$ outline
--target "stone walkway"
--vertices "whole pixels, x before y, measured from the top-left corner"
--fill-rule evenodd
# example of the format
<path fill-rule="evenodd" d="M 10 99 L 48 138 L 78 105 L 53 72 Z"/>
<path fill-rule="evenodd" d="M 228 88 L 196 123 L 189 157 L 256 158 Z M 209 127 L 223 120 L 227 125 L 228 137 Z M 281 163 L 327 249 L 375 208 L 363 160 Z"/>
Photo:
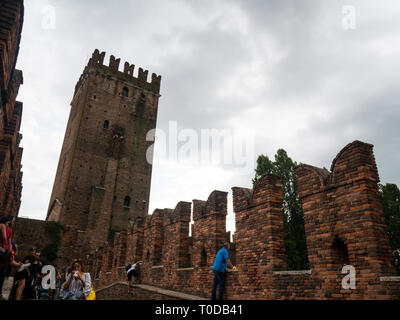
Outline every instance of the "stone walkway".
<path fill-rule="evenodd" d="M 132 286 L 155 292 L 161 294 L 165 295 L 184 300 L 209 300 L 202 297 L 197 296 L 188 294 L 160 288 L 148 285 L 142 284 L 135 284 Z"/>
<path fill-rule="evenodd" d="M 198 296 L 157 287 L 145 284 L 132 284 L 132 291 L 131 295 L 127 295 L 127 290 L 128 282 L 120 281 L 107 286 L 96 290 L 96 295 L 100 297 L 104 294 L 106 290 L 114 291 L 116 286 L 123 286 L 124 288 L 118 291 L 116 295 L 111 294 L 107 299 L 128 300 L 147 300 L 151 299 L 180 300 L 210 300 L 205 298 Z M 11 277 L 7 277 L 4 283 L 3 290 L 3 299 L 7 299 L 14 279 Z M 108 296 L 106 293 L 105 296 Z"/>
<path fill-rule="evenodd" d="M 96 294 L 100 300 L 118 299 L 119 300 L 144 300 L 155 299 L 176 300 L 174 299 L 183 300 L 208 300 L 208 299 L 201 297 L 193 295 L 157 287 L 145 284 L 132 284 L 132 293 L 128 297 L 127 290 L 128 283 L 123 281 L 119 281 L 107 286 L 96 290 Z"/>

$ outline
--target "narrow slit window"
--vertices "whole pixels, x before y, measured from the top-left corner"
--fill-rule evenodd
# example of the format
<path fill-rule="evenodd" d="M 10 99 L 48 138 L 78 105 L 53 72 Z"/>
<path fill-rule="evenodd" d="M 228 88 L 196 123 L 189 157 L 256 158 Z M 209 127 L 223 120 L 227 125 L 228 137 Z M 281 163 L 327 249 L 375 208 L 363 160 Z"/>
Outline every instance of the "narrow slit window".
<path fill-rule="evenodd" d="M 124 205 L 125 207 L 129 207 L 130 205 L 130 200 L 131 200 L 129 196 L 126 196 L 124 199 Z"/>
<path fill-rule="evenodd" d="M 126 87 L 124 87 L 122 91 L 122 96 L 127 97 L 129 92 L 128 88 Z"/>
<path fill-rule="evenodd" d="M 200 266 L 207 266 L 207 254 L 205 248 L 203 248 L 201 253 L 201 257 Z"/>
<path fill-rule="evenodd" d="M 333 249 L 333 255 L 336 262 L 341 265 L 346 265 L 350 264 L 349 255 L 347 246 L 344 241 L 339 238 L 340 237 L 335 237 L 332 249 Z"/>
<path fill-rule="evenodd" d="M 103 126 L 104 129 L 108 129 L 109 127 L 109 120 L 105 120 Z"/>

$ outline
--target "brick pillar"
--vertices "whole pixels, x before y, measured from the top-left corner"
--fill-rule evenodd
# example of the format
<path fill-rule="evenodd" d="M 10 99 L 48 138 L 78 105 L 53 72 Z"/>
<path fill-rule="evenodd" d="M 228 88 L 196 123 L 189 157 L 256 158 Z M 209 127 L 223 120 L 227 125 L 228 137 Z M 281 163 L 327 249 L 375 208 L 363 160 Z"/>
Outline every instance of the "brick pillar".
<path fill-rule="evenodd" d="M 106 257 L 104 266 L 103 281 L 104 285 L 112 283 L 112 272 L 113 266 L 114 252 L 114 248 L 112 244 L 108 244 L 107 246 L 106 253 Z"/>
<path fill-rule="evenodd" d="M 352 299 L 385 298 L 379 295 L 380 287 L 379 276 L 394 274 L 390 244 L 387 236 L 382 207 L 378 194 L 378 186 L 379 178 L 373 153 L 373 146 L 359 141 L 355 141 L 346 146 L 333 161 L 331 168 L 331 172 L 307 165 L 300 165 L 297 169 L 299 192 L 303 207 L 310 267 L 313 271 L 313 275 L 320 278 L 322 282 L 320 297 L 338 299 L 348 298 Z M 341 281 L 345 275 L 340 273 L 344 264 L 349 264 L 355 267 L 356 273 L 356 290 L 342 290 Z"/>
<path fill-rule="evenodd" d="M 113 249 L 112 268 L 111 267 L 112 276 L 111 274 L 112 282 L 114 282 L 119 281 L 118 277 L 118 273 L 119 261 L 121 253 L 121 233 L 119 232 L 114 234 L 114 241 L 112 245 Z"/>
<path fill-rule="evenodd" d="M 163 274 L 163 283 L 168 287 L 177 286 L 180 280 L 177 276 L 177 269 L 181 267 L 188 267 L 190 262 L 189 261 L 189 227 L 191 212 L 191 202 L 180 202 L 178 203 L 173 211 L 168 211 L 164 213 L 164 243 L 162 256 Z"/>
<path fill-rule="evenodd" d="M 93 186 L 91 191 L 88 218 L 88 245 L 91 249 L 95 248 L 105 241 L 106 241 L 110 227 L 111 215 L 112 210 L 115 186 L 118 169 L 118 160 L 114 159 L 108 159 L 105 177 L 104 186 Z"/>
<path fill-rule="evenodd" d="M 140 217 L 137 217 L 133 226 L 132 232 L 128 234 L 127 239 L 127 255 L 125 265 L 129 264 L 134 263 L 138 261 L 143 260 L 143 255 L 144 247 L 143 249 L 144 239 L 144 219 Z"/>
<path fill-rule="evenodd" d="M 255 299 L 270 299 L 275 298 L 272 288 L 272 271 L 286 270 L 282 207 L 282 186 L 279 177 L 272 175 L 264 175 L 257 182 L 253 190 L 249 189 L 233 187 L 233 208 L 235 213 L 236 223 L 236 231 L 235 235 L 236 245 L 236 256 L 239 273 L 239 283 L 240 281 L 239 293 L 245 294 L 246 298 Z"/>
<path fill-rule="evenodd" d="M 105 286 L 106 285 L 110 283 L 110 274 L 107 272 L 110 272 L 112 267 L 112 257 L 113 253 L 112 246 L 109 244 L 105 242 L 103 247 L 100 247 L 100 249 L 98 252 L 101 256 L 99 260 L 100 260 L 101 264 L 98 266 L 99 272 L 99 276 L 100 280 L 99 283 L 99 287 Z"/>
<path fill-rule="evenodd" d="M 159 281 L 162 274 L 162 269 L 153 270 L 152 266 L 159 266 L 162 261 L 162 254 L 164 242 L 164 230 L 163 223 L 164 215 L 173 210 L 171 209 L 156 209 L 153 214 L 147 217 L 145 225 L 144 236 L 144 246 L 143 254 L 144 252 L 143 260 L 142 273 L 144 282 L 152 283 L 154 281 Z"/>
<path fill-rule="evenodd" d="M 188 267 L 191 265 L 189 253 L 189 227 L 191 215 L 191 202 L 179 202 L 175 209 L 173 214 L 174 218 L 175 227 L 177 238 L 176 251 L 176 255 L 178 259 L 177 267 L 180 268 L 184 267 Z"/>
<path fill-rule="evenodd" d="M 91 275 L 93 278 L 94 279 L 99 278 L 100 274 L 101 266 L 102 268 L 103 257 L 104 247 L 100 247 L 95 250 L 95 258 L 93 270 L 93 274 Z"/>
<path fill-rule="evenodd" d="M 125 230 L 124 230 L 120 232 L 120 251 L 118 265 L 119 267 L 126 266 L 127 264 L 127 242 L 128 232 Z"/>
<path fill-rule="evenodd" d="M 193 281 L 193 289 L 195 293 L 206 296 L 210 296 L 213 277 L 211 268 L 218 250 L 221 249 L 223 244 L 226 240 L 226 226 L 227 204 L 227 192 L 217 191 L 213 191 L 209 196 L 207 201 L 193 200 L 193 218 L 194 222 L 193 231 L 193 241 L 192 258 L 194 270 Z"/>

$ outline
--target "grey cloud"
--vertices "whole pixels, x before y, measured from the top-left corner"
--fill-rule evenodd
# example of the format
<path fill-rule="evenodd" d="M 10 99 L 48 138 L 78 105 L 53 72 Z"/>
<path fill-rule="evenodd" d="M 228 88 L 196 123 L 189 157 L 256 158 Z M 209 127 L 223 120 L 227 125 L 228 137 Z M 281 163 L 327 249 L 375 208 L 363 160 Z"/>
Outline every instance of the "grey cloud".
<path fill-rule="evenodd" d="M 26 2 L 25 22 L 18 65 L 24 72 L 25 79 L 20 98 L 24 103 L 22 126 L 24 153 L 24 187 L 21 214 L 44 218 L 47 207 L 69 111 L 69 105 L 75 84 L 93 50 L 97 48 L 118 57 L 162 75 L 161 97 L 159 107 L 158 126 L 166 130 L 169 120 L 177 120 L 181 128 L 234 128 L 246 123 L 256 131 L 256 154 L 265 153 L 272 157 L 279 146 L 285 148 L 294 160 L 328 168 L 333 158 L 347 143 L 357 139 L 374 144 L 382 182 L 400 183 L 397 166 L 400 156 L 398 127 L 400 112 L 397 106 L 399 77 L 395 73 L 399 66 L 397 42 L 400 26 L 397 15 L 400 6 L 394 0 L 381 7 L 373 1 L 352 1 L 357 11 L 357 29 L 345 32 L 341 27 L 341 8 L 348 2 L 303 1 L 291 0 L 281 1 L 243 0 L 221 1 L 117 1 L 58 1 L 54 3 L 57 13 L 57 29 L 44 31 L 41 27 L 41 7 L 52 1 Z M 151 201 L 158 203 L 180 201 L 180 193 L 164 195 L 164 189 L 185 190 L 189 184 L 183 179 L 168 179 L 167 166 L 155 163 L 152 181 Z M 251 186 L 252 171 L 248 175 L 234 176 L 228 174 L 214 177 L 210 187 L 229 190 L 231 186 Z M 239 33 L 236 24 L 223 27 L 228 9 L 234 6 L 247 22 L 248 33 Z M 244 86 L 242 82 L 235 83 L 231 94 L 221 95 L 217 93 L 236 76 L 250 82 L 256 75 L 266 86 L 256 89 Z M 288 127 L 286 113 L 301 120 Z M 260 59 L 259 67 L 251 71 L 250 65 Z M 270 53 L 280 56 L 276 61 L 270 59 Z M 288 130 L 280 137 L 274 130 Z M 237 72 L 250 69 L 249 74 Z"/>

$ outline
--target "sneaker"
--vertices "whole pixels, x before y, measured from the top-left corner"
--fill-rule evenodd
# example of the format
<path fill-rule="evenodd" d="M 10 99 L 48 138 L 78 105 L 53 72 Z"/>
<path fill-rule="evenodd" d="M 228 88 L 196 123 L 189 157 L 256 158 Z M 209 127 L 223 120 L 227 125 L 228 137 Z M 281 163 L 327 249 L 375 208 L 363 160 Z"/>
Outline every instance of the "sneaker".
<path fill-rule="evenodd" d="M 28 264 L 23 264 L 22 266 L 18 268 L 18 272 L 21 272 L 26 269 L 32 264 L 30 263 L 26 263 Z"/>

